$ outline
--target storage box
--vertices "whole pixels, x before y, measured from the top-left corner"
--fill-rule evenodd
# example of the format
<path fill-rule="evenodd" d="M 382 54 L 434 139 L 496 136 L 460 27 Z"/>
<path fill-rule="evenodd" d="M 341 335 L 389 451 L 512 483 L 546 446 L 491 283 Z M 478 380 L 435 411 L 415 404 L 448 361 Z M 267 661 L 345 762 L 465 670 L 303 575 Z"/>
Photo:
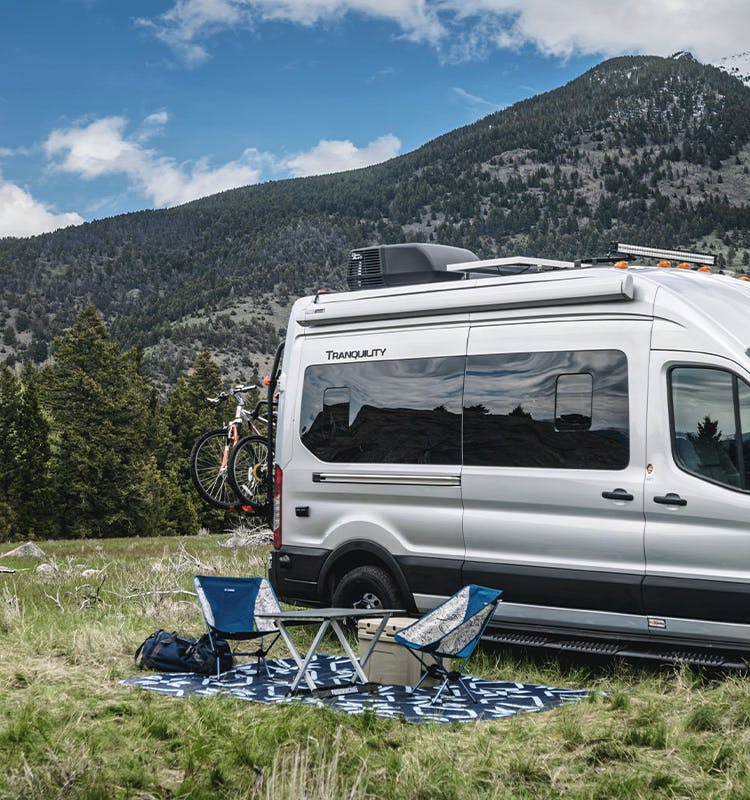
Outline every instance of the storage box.
<path fill-rule="evenodd" d="M 381 684 L 390 684 L 406 686 L 414 686 L 419 680 L 423 671 L 420 663 L 408 649 L 394 640 L 394 634 L 414 622 L 415 618 L 405 617 L 392 617 L 388 622 L 363 670 L 370 681 Z M 367 618 L 358 621 L 359 657 L 363 657 L 370 645 L 375 633 L 382 622 L 382 618 Z M 435 686 L 437 681 L 427 677 L 421 686 Z"/>

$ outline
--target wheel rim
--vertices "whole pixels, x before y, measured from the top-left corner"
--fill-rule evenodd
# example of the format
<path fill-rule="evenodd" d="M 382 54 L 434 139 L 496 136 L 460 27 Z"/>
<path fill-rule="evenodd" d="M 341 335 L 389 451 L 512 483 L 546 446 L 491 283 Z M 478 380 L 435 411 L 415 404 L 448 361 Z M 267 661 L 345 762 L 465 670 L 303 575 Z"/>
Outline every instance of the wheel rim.
<path fill-rule="evenodd" d="M 352 608 L 363 609 L 380 609 L 384 608 L 382 600 L 375 594 L 372 592 L 366 591 L 362 593 L 360 598 L 352 603 Z"/>
<path fill-rule="evenodd" d="M 244 500 L 255 505 L 264 505 L 267 501 L 267 485 L 266 481 L 268 449 L 265 443 L 261 441 L 255 441 L 241 447 L 234 457 L 233 468 L 233 477 Z"/>

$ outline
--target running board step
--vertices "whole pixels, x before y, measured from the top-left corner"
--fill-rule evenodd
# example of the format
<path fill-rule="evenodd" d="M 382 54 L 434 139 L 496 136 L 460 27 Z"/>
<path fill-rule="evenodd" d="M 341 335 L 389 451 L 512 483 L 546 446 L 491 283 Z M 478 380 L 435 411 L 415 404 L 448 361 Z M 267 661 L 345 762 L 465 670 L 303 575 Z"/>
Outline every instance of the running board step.
<path fill-rule="evenodd" d="M 493 632 L 483 636 L 482 641 L 496 645 L 508 645 L 521 647 L 549 649 L 564 652 L 573 652 L 600 656 L 639 659 L 668 663 L 682 663 L 698 666 L 737 670 L 748 670 L 748 660 L 734 653 L 676 650 L 640 647 L 631 643 L 621 643 L 602 641 L 557 639 L 541 635 L 517 633 Z"/>

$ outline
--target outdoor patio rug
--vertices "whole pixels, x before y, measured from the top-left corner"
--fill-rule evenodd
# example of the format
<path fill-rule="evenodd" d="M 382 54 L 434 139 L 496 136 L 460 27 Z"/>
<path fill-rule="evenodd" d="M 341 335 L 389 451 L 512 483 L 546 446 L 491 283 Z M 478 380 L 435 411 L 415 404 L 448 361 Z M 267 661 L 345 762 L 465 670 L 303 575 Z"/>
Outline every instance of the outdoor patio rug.
<path fill-rule="evenodd" d="M 373 691 L 324 697 L 305 694 L 287 698 L 287 689 L 297 671 L 292 659 L 268 660 L 274 681 L 255 675 L 255 663 L 245 663 L 224 674 L 220 680 L 191 673 L 146 674 L 123 680 L 124 684 L 175 697 L 191 695 L 214 696 L 222 692 L 241 699 L 264 703 L 301 703 L 327 707 L 350 714 L 360 714 L 369 710 L 378 717 L 400 719 L 412 723 L 432 722 L 453 723 L 505 718 L 521 713 L 545 711 L 567 702 L 582 700 L 591 694 L 586 690 L 571 690 L 507 681 L 492 681 L 469 677 L 469 686 L 478 698 L 476 705 L 456 689 L 446 689 L 437 705 L 429 705 L 435 693 L 435 688 L 420 689 L 412 695 L 404 686 L 390 685 L 377 686 Z M 343 686 L 352 680 L 351 664 L 345 657 L 318 655 L 313 662 L 316 683 L 328 686 Z"/>

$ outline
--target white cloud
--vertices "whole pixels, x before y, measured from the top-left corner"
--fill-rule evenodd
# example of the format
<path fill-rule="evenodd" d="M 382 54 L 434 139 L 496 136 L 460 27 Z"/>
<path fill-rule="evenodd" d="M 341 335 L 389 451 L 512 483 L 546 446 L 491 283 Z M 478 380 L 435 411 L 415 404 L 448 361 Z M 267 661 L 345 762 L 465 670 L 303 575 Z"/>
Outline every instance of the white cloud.
<path fill-rule="evenodd" d="M 600 53 L 610 55 L 627 52 L 635 52 L 666 55 L 680 49 L 690 50 L 698 57 L 708 60 L 747 48 L 747 32 L 750 28 L 750 5 L 744 0 L 714 0 L 710 3 L 700 0 L 620 0 L 616 3 L 599 0 L 570 0 L 566 4 L 553 0 L 439 0 L 442 9 L 451 12 L 458 19 L 479 25 L 490 22 L 494 28 L 489 33 L 498 47 L 520 46 L 530 43 L 546 54 L 567 56 L 576 53 Z"/>
<path fill-rule="evenodd" d="M 685 48 L 706 61 L 747 49 L 747 32 L 750 28 L 750 4 L 745 0 L 630 0 L 570 0 L 564 3 L 559 0 L 176 0 L 170 9 L 159 17 L 137 21 L 193 64 L 209 57 L 204 42 L 218 30 L 252 26 L 270 20 L 309 25 L 337 20 L 348 12 L 392 22 L 411 40 L 431 43 L 439 48 L 443 57 L 452 61 L 484 58 L 492 48 L 516 48 L 530 44 L 543 53 L 563 57 L 574 53 L 613 54 L 634 52 L 666 55 Z"/>
<path fill-rule="evenodd" d="M 394 135 L 388 134 L 373 141 L 363 148 L 357 148 L 350 140 L 322 140 L 314 147 L 308 151 L 299 153 L 287 158 L 283 162 L 283 166 L 293 177 L 300 177 L 344 171 L 368 166 L 382 162 L 398 155 L 402 142 Z"/>
<path fill-rule="evenodd" d="M 56 213 L 52 211 L 43 203 L 37 200 L 27 191 L 12 182 L 0 179 L 0 237 L 7 236 L 25 237 L 55 230 L 66 226 L 80 224 L 84 221 L 82 217 L 76 213 Z"/>
<path fill-rule="evenodd" d="M 0 158 L 3 158 L 29 155 L 31 151 L 30 148 L 24 147 L 9 148 L 5 147 L 0 147 Z"/>
<path fill-rule="evenodd" d="M 54 170 L 76 174 L 87 180 L 119 174 L 126 176 L 132 187 L 148 196 L 156 206 L 176 205 L 211 194 L 260 181 L 263 168 L 271 159 L 253 149 L 246 149 L 240 158 L 213 168 L 206 157 L 193 162 L 178 163 L 175 159 L 162 155 L 144 145 L 144 132 L 163 125 L 168 119 L 166 112 L 160 112 L 147 118 L 139 131 L 129 137 L 126 132 L 128 121 L 122 117 L 107 117 L 89 122 L 84 121 L 67 128 L 53 131 L 43 146 Z"/>
<path fill-rule="evenodd" d="M 484 116 L 495 111 L 499 110 L 505 106 L 488 100 L 479 96 L 474 95 L 459 87 L 453 87 L 454 94 L 466 105 L 470 112 L 476 116 Z"/>
<path fill-rule="evenodd" d="M 437 5 L 429 0 L 175 0 L 174 5 L 162 15 L 154 18 L 138 18 L 137 24 L 150 30 L 191 65 L 204 61 L 209 54 L 202 42 L 216 32 L 233 28 L 249 28 L 264 21 L 282 21 L 309 26 L 322 22 L 336 21 L 348 13 L 357 13 L 373 18 L 394 21 L 402 31 L 404 36 L 415 41 L 437 42 L 445 33 L 437 15 Z"/>
<path fill-rule="evenodd" d="M 249 20 L 241 3 L 236 0 L 177 0 L 172 7 L 156 19 L 140 18 L 136 20 L 137 24 L 152 30 L 159 39 L 172 48 L 190 64 L 200 63 L 208 57 L 208 53 L 202 45 L 196 43 L 196 39 L 219 30 L 248 24 Z"/>
<path fill-rule="evenodd" d="M 131 189 L 142 193 L 158 207 L 176 205 L 226 190 L 259 182 L 264 176 L 281 174 L 298 177 L 349 170 L 382 162 L 397 155 L 401 146 L 400 140 L 392 134 L 385 135 L 360 148 L 349 141 L 321 141 L 309 151 L 298 153 L 283 159 L 251 148 L 246 149 L 238 159 L 216 166 L 207 158 L 181 163 L 147 146 L 146 141 L 151 133 L 159 130 L 169 119 L 165 111 L 148 116 L 133 133 L 128 133 L 129 121 L 123 117 L 116 116 L 81 121 L 69 127 L 52 131 L 44 144 L 45 153 L 52 171 L 75 175 L 85 180 L 121 175 L 127 179 Z"/>

